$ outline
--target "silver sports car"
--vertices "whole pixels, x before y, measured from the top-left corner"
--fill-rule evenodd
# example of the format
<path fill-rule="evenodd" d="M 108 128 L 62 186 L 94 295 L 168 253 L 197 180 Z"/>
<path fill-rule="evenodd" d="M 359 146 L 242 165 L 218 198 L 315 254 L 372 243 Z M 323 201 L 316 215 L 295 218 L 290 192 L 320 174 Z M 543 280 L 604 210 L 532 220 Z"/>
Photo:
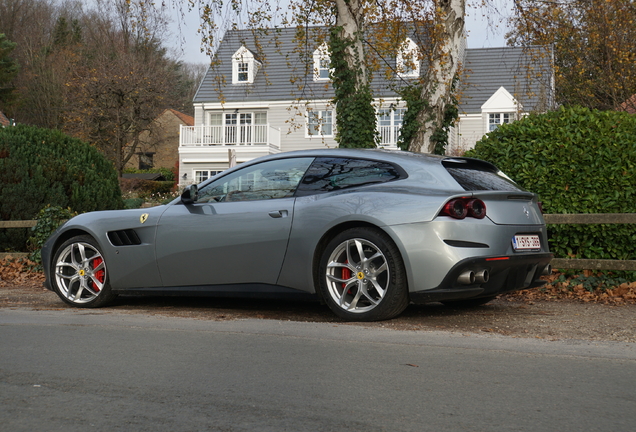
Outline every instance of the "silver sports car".
<path fill-rule="evenodd" d="M 500 293 L 541 286 L 540 276 L 549 272 L 551 260 L 543 217 L 535 194 L 523 190 L 490 163 L 475 159 L 375 150 L 328 149 L 285 153 L 256 159 L 224 172 L 198 185 L 188 186 L 180 197 L 169 204 L 147 209 L 84 213 L 66 222 L 47 242 L 42 251 L 47 287 L 57 293 L 65 303 L 79 307 L 97 307 L 106 305 L 120 294 L 162 294 L 242 296 L 309 296 L 326 303 L 336 315 L 346 320 L 365 321 L 389 319 L 401 313 L 409 303 L 439 302 L 457 306 L 472 306 L 486 303 Z"/>

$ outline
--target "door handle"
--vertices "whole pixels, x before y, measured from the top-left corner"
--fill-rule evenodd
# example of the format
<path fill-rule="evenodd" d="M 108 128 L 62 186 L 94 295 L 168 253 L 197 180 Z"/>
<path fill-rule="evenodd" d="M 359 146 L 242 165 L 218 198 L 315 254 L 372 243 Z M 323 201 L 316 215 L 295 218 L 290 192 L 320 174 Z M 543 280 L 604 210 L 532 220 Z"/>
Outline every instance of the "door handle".
<path fill-rule="evenodd" d="M 269 212 L 269 216 L 273 218 L 278 218 L 287 217 L 288 213 L 288 211 L 286 210 L 280 210 L 276 211 L 273 211 Z"/>

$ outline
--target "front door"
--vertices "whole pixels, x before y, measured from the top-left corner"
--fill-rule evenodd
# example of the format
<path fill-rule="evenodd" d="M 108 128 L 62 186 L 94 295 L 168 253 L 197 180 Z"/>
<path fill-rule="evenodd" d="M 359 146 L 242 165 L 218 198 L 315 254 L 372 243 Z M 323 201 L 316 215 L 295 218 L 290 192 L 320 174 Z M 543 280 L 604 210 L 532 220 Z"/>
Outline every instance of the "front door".
<path fill-rule="evenodd" d="M 296 188 L 313 158 L 290 158 L 263 162 L 240 169 L 206 184 L 200 189 L 198 202 L 187 205 L 181 203 L 172 205 L 164 212 L 158 224 L 156 245 L 157 261 L 163 284 L 168 287 L 246 283 L 276 284 L 285 255 L 293 217 Z"/>
<path fill-rule="evenodd" d="M 294 198 L 267 201 L 223 202 L 186 205 L 179 204 L 171 206 L 162 216 L 158 225 L 156 246 L 159 269 L 164 286 L 170 287 L 242 283 L 276 283 L 285 253 L 293 215 Z"/>

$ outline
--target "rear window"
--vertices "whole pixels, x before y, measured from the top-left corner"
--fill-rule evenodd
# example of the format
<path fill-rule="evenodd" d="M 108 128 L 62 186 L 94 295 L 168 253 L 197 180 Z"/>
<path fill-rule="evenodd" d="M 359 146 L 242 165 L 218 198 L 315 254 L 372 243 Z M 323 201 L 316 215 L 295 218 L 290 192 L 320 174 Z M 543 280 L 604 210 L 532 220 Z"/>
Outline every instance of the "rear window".
<path fill-rule="evenodd" d="M 441 162 L 451 176 L 467 191 L 492 190 L 515 191 L 524 191 L 518 185 L 493 165 L 487 162 L 473 159 L 448 159 Z"/>
<path fill-rule="evenodd" d="M 383 183 L 406 177 L 405 173 L 399 168 L 389 163 L 362 159 L 329 157 L 330 158 L 317 158 L 306 173 L 296 192 L 296 196 L 302 196 L 327 192 L 371 184 Z"/>

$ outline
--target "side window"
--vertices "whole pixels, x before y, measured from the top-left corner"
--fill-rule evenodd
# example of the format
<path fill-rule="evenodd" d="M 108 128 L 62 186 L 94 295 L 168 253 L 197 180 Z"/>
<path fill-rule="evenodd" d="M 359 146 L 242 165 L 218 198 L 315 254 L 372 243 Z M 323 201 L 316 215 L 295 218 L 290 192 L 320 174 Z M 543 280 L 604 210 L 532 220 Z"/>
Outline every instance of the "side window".
<path fill-rule="evenodd" d="M 286 159 L 265 162 L 244 168 L 222 177 L 200 189 L 198 203 L 218 202 L 249 201 L 292 197 L 305 172 L 314 158 L 291 158 Z"/>
<path fill-rule="evenodd" d="M 307 172 L 298 188 L 296 196 L 303 196 L 370 184 L 386 182 L 406 177 L 405 173 L 399 168 L 386 162 L 347 158 L 317 158 Z"/>

